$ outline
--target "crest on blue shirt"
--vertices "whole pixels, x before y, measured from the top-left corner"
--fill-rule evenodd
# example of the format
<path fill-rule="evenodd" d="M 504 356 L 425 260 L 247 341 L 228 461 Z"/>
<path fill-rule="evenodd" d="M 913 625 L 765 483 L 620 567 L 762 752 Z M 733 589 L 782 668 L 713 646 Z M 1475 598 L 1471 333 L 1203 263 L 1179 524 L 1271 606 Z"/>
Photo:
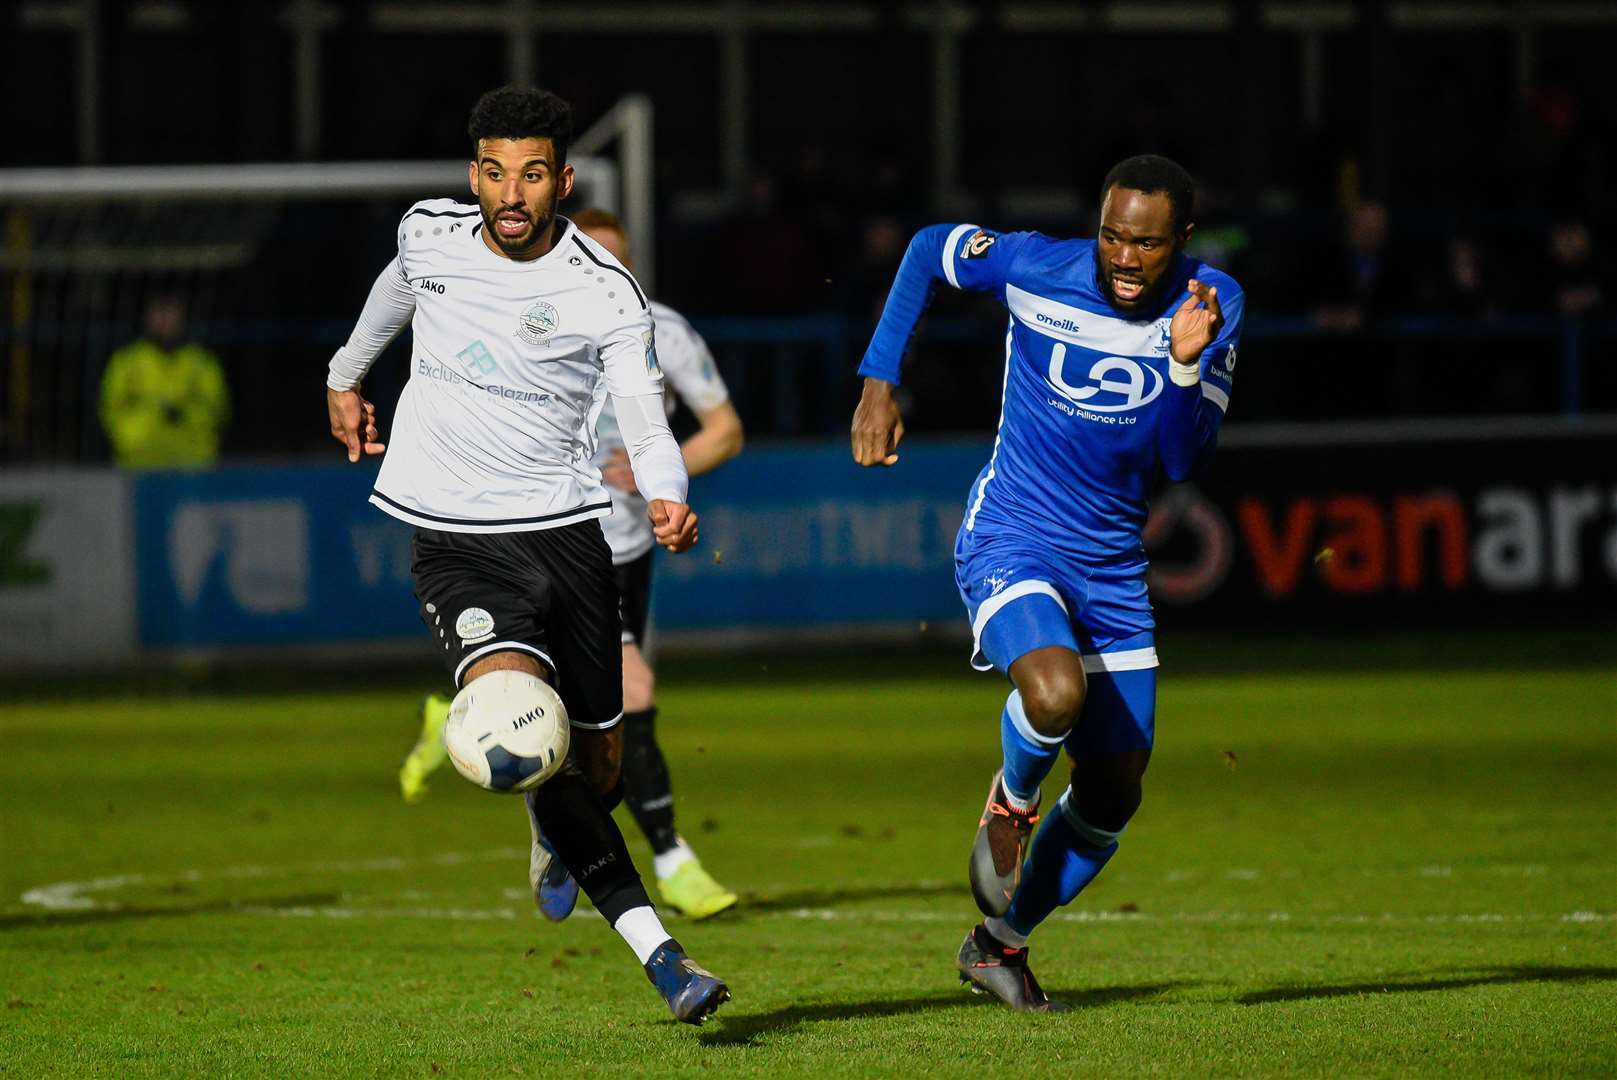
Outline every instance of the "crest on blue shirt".
<path fill-rule="evenodd" d="M 1153 346 L 1153 350 L 1157 353 L 1163 355 L 1167 355 L 1171 350 L 1172 341 L 1171 337 L 1170 324 L 1165 321 L 1161 326 L 1159 339 Z"/>
<path fill-rule="evenodd" d="M 995 234 L 979 229 L 972 234 L 964 243 L 960 257 L 967 260 L 980 258 L 984 257 L 998 238 Z"/>

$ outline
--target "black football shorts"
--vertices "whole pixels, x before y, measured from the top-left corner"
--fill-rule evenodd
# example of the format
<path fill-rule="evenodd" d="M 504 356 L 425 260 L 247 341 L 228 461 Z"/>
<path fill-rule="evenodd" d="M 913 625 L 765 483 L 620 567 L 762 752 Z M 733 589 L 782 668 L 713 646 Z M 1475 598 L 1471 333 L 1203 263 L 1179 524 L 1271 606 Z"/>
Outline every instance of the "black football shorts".
<path fill-rule="evenodd" d="M 616 725 L 622 717 L 620 597 L 609 550 L 597 521 L 591 520 L 544 530 L 502 533 L 462 533 L 416 528 L 412 542 L 412 578 L 422 617 L 459 689 L 466 670 L 479 658 L 511 649 L 534 656 L 549 669 L 573 727 L 600 731 Z"/>

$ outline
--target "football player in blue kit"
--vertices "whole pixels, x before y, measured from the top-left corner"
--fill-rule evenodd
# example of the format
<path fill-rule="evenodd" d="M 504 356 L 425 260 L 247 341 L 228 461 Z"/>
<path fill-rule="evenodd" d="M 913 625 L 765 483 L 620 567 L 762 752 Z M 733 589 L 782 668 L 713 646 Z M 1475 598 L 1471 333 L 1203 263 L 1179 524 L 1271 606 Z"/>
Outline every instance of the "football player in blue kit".
<path fill-rule="evenodd" d="M 1009 310 L 1001 418 L 991 458 L 970 487 L 955 553 L 956 581 L 973 627 L 973 667 L 1005 671 L 1013 687 L 999 719 L 1003 765 L 994 775 L 969 858 L 971 888 L 985 919 L 968 934 L 956 960 L 963 981 L 1021 1011 L 1058 1011 L 1067 1007 L 1046 997 L 1027 965 L 1027 937 L 1055 908 L 1070 902 L 1104 868 L 1141 801 L 1141 784 L 1153 743 L 1157 658 L 1141 534 L 1158 475 L 1184 481 L 1211 454 L 1229 397 L 1245 303 L 1232 278 L 1183 252 L 1193 230 L 1194 184 L 1184 169 L 1166 158 L 1147 154 L 1122 161 L 1104 179 L 1098 234 L 1093 240 L 1058 240 L 1032 232 L 998 233 L 970 224 L 930 226 L 912 239 L 860 368 L 865 386 L 852 423 L 852 454 L 862 466 L 896 464 L 903 427 L 894 396 L 903 354 L 937 284 L 996 295 Z M 1071 784 L 1036 833 L 1041 784 L 1064 747 L 1071 762 Z"/>

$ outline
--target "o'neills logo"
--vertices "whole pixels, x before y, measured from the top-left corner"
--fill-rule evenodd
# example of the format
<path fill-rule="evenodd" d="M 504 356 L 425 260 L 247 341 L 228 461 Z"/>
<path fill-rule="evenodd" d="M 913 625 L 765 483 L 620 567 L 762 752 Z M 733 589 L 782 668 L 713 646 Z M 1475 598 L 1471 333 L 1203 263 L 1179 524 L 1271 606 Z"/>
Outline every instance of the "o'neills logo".
<path fill-rule="evenodd" d="M 1079 324 L 1069 318 L 1056 319 L 1042 312 L 1036 312 L 1035 317 L 1037 322 L 1071 333 L 1077 333 L 1080 329 Z"/>

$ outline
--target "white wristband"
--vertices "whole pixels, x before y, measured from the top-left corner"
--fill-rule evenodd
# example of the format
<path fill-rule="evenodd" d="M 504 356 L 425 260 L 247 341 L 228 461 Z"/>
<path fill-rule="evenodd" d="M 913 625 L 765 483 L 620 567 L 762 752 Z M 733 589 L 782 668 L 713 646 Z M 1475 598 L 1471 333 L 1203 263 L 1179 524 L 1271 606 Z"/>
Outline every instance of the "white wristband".
<path fill-rule="evenodd" d="M 1170 356 L 1169 361 L 1169 375 L 1172 382 L 1176 385 L 1182 387 L 1194 387 L 1201 381 L 1199 360 L 1191 364 L 1183 364 Z"/>

